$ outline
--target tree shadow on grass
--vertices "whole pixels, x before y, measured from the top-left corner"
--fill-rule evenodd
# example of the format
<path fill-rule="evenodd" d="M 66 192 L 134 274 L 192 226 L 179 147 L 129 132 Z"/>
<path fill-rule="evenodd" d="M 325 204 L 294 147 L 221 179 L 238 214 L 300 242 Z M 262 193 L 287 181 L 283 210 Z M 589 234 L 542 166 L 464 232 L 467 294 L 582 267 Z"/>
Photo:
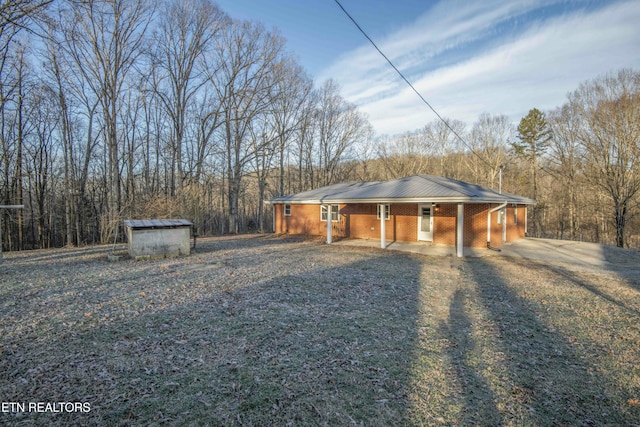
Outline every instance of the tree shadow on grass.
<path fill-rule="evenodd" d="M 465 407 L 463 415 L 464 423 L 468 425 L 502 425 L 502 417 L 495 403 L 495 397 L 491 389 L 478 372 L 478 367 L 470 360 L 470 356 L 476 349 L 476 344 L 472 336 L 472 321 L 466 313 L 466 299 L 468 298 L 462 290 L 458 289 L 454 294 L 450 307 L 450 315 L 447 323 L 441 325 L 440 332 L 452 342 L 447 351 L 449 362 L 454 369 L 457 381 L 462 391 Z"/>
<path fill-rule="evenodd" d="M 536 313 L 536 307 L 515 292 L 498 269 L 498 264 L 482 259 L 468 259 L 464 265 L 470 280 L 476 284 L 481 303 L 486 309 L 491 321 L 498 326 L 497 342 L 505 356 L 507 376 L 504 386 L 511 389 L 515 404 L 522 409 L 516 408 L 515 423 L 529 423 L 537 425 L 628 425 L 638 422 L 630 414 L 621 412 L 619 402 L 614 402 L 611 380 L 588 363 L 586 355 L 580 353 L 560 334 L 545 325 L 541 319 L 544 313 Z M 531 289 L 535 289 L 536 278 L 531 276 Z"/>
<path fill-rule="evenodd" d="M 588 291 L 595 296 L 626 311 L 630 314 L 636 316 L 640 316 L 640 311 L 627 301 L 611 292 L 607 292 L 601 287 L 582 278 L 581 275 L 569 269 L 560 266 L 540 263 L 531 261 L 537 267 L 562 277 L 572 284 Z M 636 288 L 633 281 L 627 276 L 621 275 L 621 280 L 623 280 L 632 288 Z M 612 273 L 616 274 L 614 269 Z"/>
<path fill-rule="evenodd" d="M 284 270 L 272 277 L 246 278 L 246 283 L 211 271 L 203 280 L 211 280 L 211 287 L 183 289 L 194 294 L 158 310 L 150 300 L 126 318 L 103 322 L 90 305 L 73 312 L 94 311 L 97 315 L 82 320 L 78 325 L 41 336 L 0 339 L 0 389 L 4 390 L 3 401 L 78 401 L 91 403 L 90 414 L 2 414 L 1 422 L 34 422 L 40 425 L 147 425 L 151 424 L 268 425 L 402 425 L 410 373 L 408 369 L 415 338 L 417 296 L 421 263 L 411 255 L 336 248 L 321 248 L 334 254 L 326 260 L 311 258 L 306 249 L 299 255 L 308 261 L 292 274 Z M 143 277 L 131 286 L 131 295 L 121 295 L 119 301 L 140 300 L 148 279 Z M 294 246 L 288 253 L 297 260 Z"/>

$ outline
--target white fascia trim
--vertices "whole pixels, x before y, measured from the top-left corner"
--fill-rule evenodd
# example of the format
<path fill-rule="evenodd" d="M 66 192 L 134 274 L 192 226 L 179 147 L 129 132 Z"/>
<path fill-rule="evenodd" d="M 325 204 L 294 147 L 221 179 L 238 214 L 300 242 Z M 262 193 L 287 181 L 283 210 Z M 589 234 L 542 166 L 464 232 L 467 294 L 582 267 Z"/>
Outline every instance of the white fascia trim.
<path fill-rule="evenodd" d="M 308 204 L 317 205 L 328 204 L 330 203 L 324 201 L 320 201 L 316 199 L 312 200 L 301 200 L 279 201 L 266 201 L 266 203 L 273 204 Z M 332 203 L 330 204 L 334 204 L 336 203 Z"/>
<path fill-rule="evenodd" d="M 492 204 L 500 204 L 505 203 L 523 205 L 532 205 L 537 203 L 532 203 L 518 200 L 492 199 L 460 198 L 450 199 L 452 198 L 442 198 L 437 197 L 433 198 L 401 198 L 359 199 L 324 199 L 320 200 L 316 199 L 304 200 L 276 201 L 265 201 L 265 203 L 272 204 L 309 204 L 313 205 L 334 204 L 391 204 L 414 203 L 422 204 L 423 203 L 456 203 L 479 204 L 487 203 Z"/>
<path fill-rule="evenodd" d="M 456 199 L 435 197 L 433 198 L 401 198 L 403 199 L 393 198 L 367 199 L 326 199 L 319 203 L 330 204 L 343 204 L 356 203 L 379 204 L 389 204 L 416 203 L 420 204 L 429 203 L 463 203 L 478 204 L 489 203 L 491 204 L 500 203 L 498 204 L 507 203 L 528 204 L 518 201 L 505 201 L 505 199 L 487 199 L 465 198 L 454 198 Z"/>

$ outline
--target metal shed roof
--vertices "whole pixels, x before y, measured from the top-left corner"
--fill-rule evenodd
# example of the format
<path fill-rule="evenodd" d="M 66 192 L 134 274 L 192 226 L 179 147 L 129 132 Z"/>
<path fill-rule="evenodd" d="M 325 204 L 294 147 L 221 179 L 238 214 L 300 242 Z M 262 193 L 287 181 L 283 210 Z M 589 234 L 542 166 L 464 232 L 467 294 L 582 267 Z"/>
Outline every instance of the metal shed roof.
<path fill-rule="evenodd" d="M 185 219 L 151 219 L 149 220 L 124 220 L 125 227 L 133 228 L 137 229 L 142 228 L 172 228 L 186 226 L 193 226 L 192 222 Z"/>
<path fill-rule="evenodd" d="M 338 184 L 279 198 L 272 199 L 270 203 L 357 203 L 420 202 L 424 201 L 435 202 L 497 203 L 503 203 L 536 204 L 535 200 L 507 193 L 500 193 L 490 188 L 466 182 L 443 177 L 427 175 L 416 175 L 407 177 L 384 181 Z"/>

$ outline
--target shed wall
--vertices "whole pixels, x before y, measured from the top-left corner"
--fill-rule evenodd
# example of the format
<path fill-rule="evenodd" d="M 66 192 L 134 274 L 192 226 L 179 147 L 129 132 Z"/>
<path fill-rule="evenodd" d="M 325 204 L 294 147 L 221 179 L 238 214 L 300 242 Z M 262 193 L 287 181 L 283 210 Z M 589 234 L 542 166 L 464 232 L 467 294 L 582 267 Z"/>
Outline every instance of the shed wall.
<path fill-rule="evenodd" d="M 190 255 L 190 227 L 178 227 L 174 228 L 147 228 L 141 229 L 127 228 L 128 246 L 128 251 L 130 256 L 135 259 L 139 259 L 171 256 Z"/>

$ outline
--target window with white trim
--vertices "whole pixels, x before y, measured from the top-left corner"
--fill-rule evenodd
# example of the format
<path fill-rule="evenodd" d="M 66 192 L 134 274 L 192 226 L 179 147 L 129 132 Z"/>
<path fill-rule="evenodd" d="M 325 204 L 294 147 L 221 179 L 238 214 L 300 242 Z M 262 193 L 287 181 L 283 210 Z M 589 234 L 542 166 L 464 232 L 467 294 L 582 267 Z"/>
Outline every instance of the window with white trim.
<path fill-rule="evenodd" d="M 337 222 L 339 218 L 339 205 L 337 204 L 332 204 L 334 205 L 330 205 L 331 209 L 331 221 L 333 222 Z M 327 221 L 327 205 L 321 205 L 321 221 Z"/>
<path fill-rule="evenodd" d="M 514 204 L 513 207 L 514 221 L 514 225 L 517 225 L 518 221 L 518 208 L 517 204 Z"/>
<path fill-rule="evenodd" d="M 291 214 L 291 205 L 289 204 L 285 204 L 284 207 L 284 215 L 286 216 L 290 216 Z"/>
<path fill-rule="evenodd" d="M 388 204 L 383 204 L 385 205 L 378 204 L 377 207 L 377 219 L 380 220 L 382 215 L 381 208 L 383 205 L 384 207 L 384 216 L 385 220 L 389 220 L 390 218 L 390 205 Z"/>

